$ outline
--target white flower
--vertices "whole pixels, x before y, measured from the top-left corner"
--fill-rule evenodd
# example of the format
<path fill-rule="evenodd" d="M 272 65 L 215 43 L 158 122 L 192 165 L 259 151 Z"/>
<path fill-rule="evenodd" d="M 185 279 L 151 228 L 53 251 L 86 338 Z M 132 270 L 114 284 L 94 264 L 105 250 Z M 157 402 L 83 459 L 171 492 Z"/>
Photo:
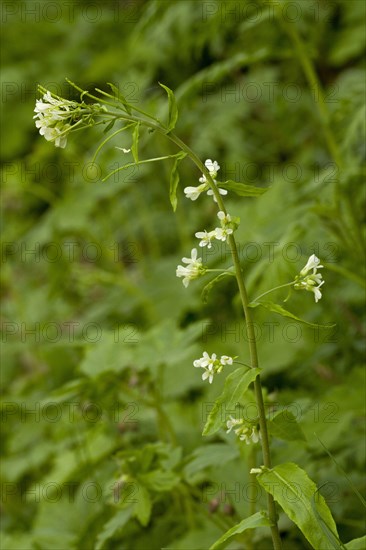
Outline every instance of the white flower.
<path fill-rule="evenodd" d="M 33 118 L 36 119 L 35 124 L 39 130 L 40 134 L 44 136 L 47 141 L 53 141 L 56 147 L 65 148 L 67 141 L 67 136 L 72 127 L 70 123 L 75 117 L 75 113 L 80 107 L 78 103 L 53 97 L 49 91 L 45 92 L 42 99 L 36 100 L 36 106 L 34 110 L 36 114 Z"/>
<path fill-rule="evenodd" d="M 202 259 L 197 257 L 197 250 L 195 247 L 191 252 L 191 258 L 182 258 L 183 263 L 187 264 L 187 267 L 181 265 L 177 266 L 176 275 L 178 277 L 183 277 L 183 283 L 185 287 L 188 287 L 190 281 L 195 279 L 204 274 L 206 270 L 202 264 Z"/>
<path fill-rule="evenodd" d="M 321 265 L 320 266 L 320 259 L 314 254 L 309 257 L 309 258 L 306 265 L 304 267 L 300 272 L 300 275 L 305 276 L 309 271 L 313 269 L 313 274 L 316 274 L 316 270 L 325 267 Z"/>
<path fill-rule="evenodd" d="M 215 231 L 207 232 L 206 230 L 202 232 L 196 232 L 195 235 L 198 239 L 202 239 L 201 240 L 199 244 L 200 247 L 203 247 L 207 245 L 208 249 L 212 247 L 212 241 L 215 237 L 216 236 Z"/>
<path fill-rule="evenodd" d="M 214 230 L 215 236 L 215 237 L 217 240 L 226 241 L 226 239 L 228 235 L 233 233 L 233 229 L 229 228 L 217 228 Z"/>
<path fill-rule="evenodd" d="M 210 189 L 207 191 L 207 195 L 212 195 L 215 203 L 216 202 L 217 202 L 216 198 L 212 189 Z M 224 189 L 220 188 L 218 188 L 219 194 L 223 195 L 227 195 L 228 191 Z"/>
<path fill-rule="evenodd" d="M 230 433 L 233 427 L 237 425 L 241 425 L 243 423 L 243 419 L 236 419 L 230 415 L 230 419 L 227 422 L 227 429 L 226 433 Z"/>
<path fill-rule="evenodd" d="M 209 383 L 211 384 L 213 380 L 214 372 L 210 369 L 208 367 L 202 375 L 202 380 L 206 380 L 207 378 L 209 379 Z"/>
<path fill-rule="evenodd" d="M 217 162 L 218 161 L 213 161 L 210 159 L 205 160 L 205 165 L 211 176 L 214 180 L 214 182 L 217 175 L 217 173 L 220 168 L 220 167 Z M 201 178 L 199 178 L 200 183 L 206 183 L 207 181 L 206 176 L 203 174 Z"/>
<path fill-rule="evenodd" d="M 201 193 L 207 189 L 207 184 L 203 184 L 196 187 L 191 186 L 184 188 L 184 192 L 187 198 L 192 199 L 190 200 L 194 201 L 198 198 Z"/>
<path fill-rule="evenodd" d="M 230 419 L 227 422 L 227 429 L 226 433 L 230 433 L 233 428 L 237 425 L 237 429 L 234 430 L 234 432 L 241 441 L 245 441 L 247 443 L 245 444 L 256 443 L 259 441 L 261 437 L 260 433 L 255 426 L 247 423 L 242 418 L 236 419 L 230 415 Z"/>
<path fill-rule="evenodd" d="M 193 365 L 197 368 L 203 368 L 204 372 L 202 375 L 202 379 L 204 380 L 208 378 L 210 383 L 212 383 L 214 375 L 220 373 L 225 365 L 229 364 L 230 366 L 233 362 L 233 358 L 225 355 L 218 359 L 214 352 L 211 356 L 205 351 L 200 359 L 194 360 Z"/>
<path fill-rule="evenodd" d="M 220 220 L 222 225 L 223 226 L 227 225 L 232 222 L 230 214 L 226 214 L 222 211 L 217 212 L 217 216 Z"/>
<path fill-rule="evenodd" d="M 246 442 L 246 444 L 254 443 L 258 443 L 260 439 L 260 433 L 255 427 L 251 426 L 252 427 L 247 427 L 242 429 L 242 433 L 239 435 L 239 439 Z"/>
<path fill-rule="evenodd" d="M 36 125 L 39 130 L 40 134 L 44 136 L 47 141 L 54 141 L 56 147 L 65 148 L 67 141 L 67 133 L 71 127 L 69 124 L 57 123 L 55 127 L 50 127 L 42 124 L 42 121 L 36 121 Z"/>
<path fill-rule="evenodd" d="M 321 273 L 317 273 L 317 269 L 323 268 L 325 266 L 320 265 L 320 260 L 313 253 L 309 258 L 306 264 L 297 277 L 296 275 L 294 287 L 295 289 L 304 290 L 310 291 L 314 293 L 314 298 L 316 303 L 321 299 L 322 295 L 320 288 L 325 282 L 322 278 Z M 308 273 L 312 270 L 311 274 Z"/>
<path fill-rule="evenodd" d="M 204 352 L 203 353 L 203 357 L 199 359 L 194 361 L 193 363 L 195 367 L 202 368 L 208 367 L 212 369 L 216 360 L 216 354 L 212 354 L 211 358 L 208 353 L 206 351 Z"/>

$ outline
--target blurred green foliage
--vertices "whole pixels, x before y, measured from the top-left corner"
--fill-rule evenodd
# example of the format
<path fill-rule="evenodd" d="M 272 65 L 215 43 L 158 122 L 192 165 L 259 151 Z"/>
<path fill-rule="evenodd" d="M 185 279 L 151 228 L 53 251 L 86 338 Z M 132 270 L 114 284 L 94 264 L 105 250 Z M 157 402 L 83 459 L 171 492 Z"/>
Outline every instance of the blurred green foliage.
<path fill-rule="evenodd" d="M 169 163 L 155 163 L 115 175 L 103 184 L 100 179 L 125 161 L 117 147 L 131 147 L 127 131 L 111 140 L 92 165 L 91 160 L 102 136 L 96 127 L 70 137 L 66 150 L 59 150 L 39 136 L 32 120 L 37 82 L 67 98 L 77 97 L 64 76 L 90 90 L 112 81 L 133 102 L 152 113 L 165 113 L 167 98 L 158 81 L 175 90 L 180 112 L 176 132 L 202 159 L 213 158 L 220 163 L 223 178 L 272 188 L 260 199 L 242 199 L 229 194 L 227 209 L 242 219 L 237 234 L 250 297 L 291 279 L 314 252 L 324 263 L 324 296 L 316 307 L 309 293 L 293 293 L 288 309 L 314 323 L 336 323 L 336 329 L 313 329 L 257 309 L 255 318 L 268 404 L 290 408 L 300 425 L 307 441 L 272 436 L 274 464 L 292 460 L 307 470 L 329 503 L 343 543 L 363 535 L 361 505 L 349 482 L 323 448 L 320 439 L 356 487 L 362 491 L 364 391 L 362 365 L 365 330 L 363 320 L 363 250 L 365 74 L 363 55 L 365 40 L 365 4 L 358 0 L 279 2 L 280 16 L 261 0 L 222 1 L 154 0 L 56 3 L 45 1 L 2 3 L 2 116 L 3 243 L 2 248 L 2 395 L 3 420 L 2 473 L 3 549 L 113 549 L 207 549 L 224 531 L 253 512 L 248 492 L 250 451 L 224 432 L 203 440 L 201 431 L 210 408 L 222 389 L 225 376 L 217 377 L 212 387 L 203 382 L 191 362 L 205 351 L 239 356 L 244 363 L 248 361 L 247 343 L 234 279 L 214 287 L 206 305 L 199 296 L 206 281 L 192 283 L 187 290 L 175 276 L 176 266 L 195 244 L 194 232 L 209 227 L 215 213 L 213 202 L 203 198 L 191 204 L 180 189 L 176 215 L 169 204 Z M 140 157 L 148 158 L 177 152 L 164 138 L 145 132 L 140 137 Z M 308 543 L 286 516 L 279 519 L 285 549 L 308 548 Z M 301 58 L 301 44 L 324 89 L 324 103 L 312 84 Z M 198 171 L 184 159 L 180 166 L 182 187 L 198 182 Z M 224 246 L 204 258 L 215 268 L 228 265 L 228 252 Z M 272 548 L 267 528 L 257 529 L 253 548 Z M 246 537 L 230 543 L 230 549 L 246 548 Z M 257 511 L 265 501 L 265 495 L 258 493 Z M 287 296 L 278 291 L 278 302 Z"/>

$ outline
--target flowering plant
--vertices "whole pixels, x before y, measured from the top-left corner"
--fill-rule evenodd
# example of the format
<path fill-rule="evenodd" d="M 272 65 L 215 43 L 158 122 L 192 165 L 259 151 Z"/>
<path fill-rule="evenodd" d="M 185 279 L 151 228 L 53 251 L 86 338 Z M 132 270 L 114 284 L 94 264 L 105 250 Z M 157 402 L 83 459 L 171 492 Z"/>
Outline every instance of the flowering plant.
<path fill-rule="evenodd" d="M 209 288 L 227 276 L 235 277 L 247 330 L 250 356 L 250 365 L 243 364 L 237 356 L 206 352 L 192 363 L 195 368 L 203 369 L 202 380 L 215 385 L 218 374 L 226 374 L 223 392 L 218 398 L 209 414 L 203 431 L 203 435 L 212 435 L 226 426 L 226 433 L 235 432 L 239 446 L 253 448 L 253 460 L 256 455 L 256 447 L 260 442 L 263 465 L 259 468 L 254 464 L 250 471 L 267 493 L 267 510 L 252 514 L 247 520 L 251 527 L 270 527 L 274 549 L 282 548 L 277 518 L 276 501 L 292 519 L 297 517 L 293 509 L 273 491 L 273 481 L 280 479 L 285 488 L 299 478 L 308 495 L 312 493 L 314 484 L 303 470 L 293 463 L 272 467 L 270 437 L 274 430 L 286 429 L 284 416 L 278 415 L 275 423 L 270 419 L 262 387 L 257 348 L 257 341 L 253 326 L 253 309 L 260 306 L 286 317 L 300 319 L 280 305 L 262 300 L 263 296 L 285 287 L 313 292 L 316 304 L 322 297 L 320 289 L 324 282 L 318 270 L 324 267 L 316 255 L 312 254 L 305 265 L 292 281 L 268 290 L 253 300 L 249 300 L 245 280 L 246 274 L 240 261 L 235 233 L 240 225 L 240 218 L 228 212 L 223 198 L 232 192 L 241 197 L 258 197 L 269 190 L 231 181 L 216 181 L 221 167 L 216 160 L 208 159 L 203 163 L 191 148 L 173 132 L 178 116 L 178 110 L 174 94 L 166 85 L 160 85 L 168 95 L 168 117 L 165 123 L 130 103 L 112 86 L 111 94 L 97 89 L 98 96 L 73 85 L 81 94 L 80 102 L 63 99 L 40 87 L 42 98 L 36 101 L 36 126 L 47 141 L 53 142 L 56 147 L 64 148 L 70 135 L 76 130 L 98 124 L 103 124 L 108 132 L 116 122 L 123 125 L 111 135 L 115 136 L 129 128 L 132 132 L 131 149 L 120 148 L 124 154 L 132 153 L 133 161 L 111 172 L 105 179 L 117 172 L 133 165 L 172 159 L 174 163 L 171 172 L 169 195 L 173 210 L 177 209 L 179 177 L 179 164 L 187 156 L 202 174 L 198 179 L 200 185 L 184 187 L 185 198 L 196 202 L 204 192 L 217 211 L 215 216 L 219 221 L 219 226 L 209 231 L 203 230 L 195 233 L 200 248 L 211 248 L 214 240 L 229 244 L 232 264 L 223 269 L 212 269 L 198 256 L 198 248 L 192 248 L 190 257 L 182 257 L 182 264 L 176 267 L 176 277 L 181 278 L 185 289 L 192 282 L 208 276 L 214 271 L 220 274 L 208 282 Z M 315 511 L 310 512 L 311 506 L 308 497 L 298 504 L 298 525 L 310 542 L 325 540 L 314 519 L 318 515 L 331 532 L 335 532 L 335 524 L 324 499 L 320 499 Z M 139 132 L 143 127 L 158 132 L 178 148 L 178 152 L 162 157 L 141 160 L 139 156 Z M 229 409 L 243 404 L 252 387 L 254 391 L 258 414 L 256 418 L 249 420 L 241 416 L 237 418 L 232 415 L 221 419 L 222 405 Z M 97 152 L 109 142 L 110 136 L 100 145 Z M 310 514 L 310 520 L 303 522 L 301 518 L 306 514 Z M 85 103 L 86 97 L 92 103 Z M 236 362 L 240 366 L 234 370 Z"/>

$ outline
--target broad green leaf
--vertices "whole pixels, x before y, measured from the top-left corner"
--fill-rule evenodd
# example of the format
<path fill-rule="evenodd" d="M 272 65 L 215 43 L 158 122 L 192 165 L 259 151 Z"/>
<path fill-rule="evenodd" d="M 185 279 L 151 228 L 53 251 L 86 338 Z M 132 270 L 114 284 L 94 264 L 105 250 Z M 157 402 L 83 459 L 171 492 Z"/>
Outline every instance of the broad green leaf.
<path fill-rule="evenodd" d="M 319 521 L 318 515 L 322 521 L 335 536 L 338 536 L 336 526 L 331 513 L 323 497 L 319 493 L 315 484 L 308 476 L 307 473 L 294 463 L 284 463 L 257 475 L 257 480 L 260 484 L 281 506 L 289 518 L 297 525 L 314 549 L 330 550 L 334 550 L 334 546 L 325 533 Z M 315 503 L 317 514 L 314 513 L 312 502 L 315 496 L 317 502 Z"/>
<path fill-rule="evenodd" d="M 132 508 L 131 507 L 119 510 L 114 514 L 110 520 L 104 525 L 102 530 L 99 534 L 97 538 L 96 543 L 95 550 L 102 550 L 106 541 L 110 540 L 114 535 L 119 534 L 119 533 L 130 518 L 132 513 Z"/>
<path fill-rule="evenodd" d="M 170 186 L 169 195 L 171 204 L 175 213 L 177 206 L 177 190 L 179 182 L 179 177 L 178 166 L 182 159 L 188 155 L 184 152 L 180 152 L 176 157 L 172 169 L 170 179 Z"/>
<path fill-rule="evenodd" d="M 309 322 L 298 317 L 292 313 L 281 306 L 272 302 L 266 302 L 260 301 L 262 302 L 253 302 L 249 304 L 249 307 L 255 308 L 256 307 L 261 306 L 272 312 L 276 313 L 284 317 L 293 319 L 297 321 L 313 327 L 331 328 L 335 326 L 334 324 L 330 325 L 323 325 Z"/>
<path fill-rule="evenodd" d="M 362 537 L 357 539 L 354 539 L 345 544 L 345 546 L 347 549 L 348 550 L 364 550 L 366 547 L 366 535 Z"/>
<path fill-rule="evenodd" d="M 261 188 L 243 183 L 236 182 L 232 180 L 228 180 L 224 182 L 217 182 L 217 185 L 222 188 L 235 192 L 238 196 L 255 197 L 260 196 L 270 189 L 269 187 L 265 188 Z"/>
<path fill-rule="evenodd" d="M 133 138 L 131 149 L 132 153 L 135 163 L 139 162 L 138 154 L 138 150 L 139 134 L 140 123 L 137 123 L 134 128 L 132 136 L 132 140 Z"/>
<path fill-rule="evenodd" d="M 211 444 L 199 447 L 192 453 L 192 458 L 184 468 L 184 473 L 190 483 L 192 484 L 195 474 L 199 473 L 209 467 L 221 466 L 238 457 L 239 453 L 237 447 L 230 447 L 226 444 L 220 443 L 215 444 Z"/>
<path fill-rule="evenodd" d="M 241 367 L 227 376 L 222 394 L 217 399 L 207 419 L 203 432 L 203 436 L 208 436 L 213 434 L 218 431 L 222 424 L 226 420 L 225 410 L 232 411 L 240 401 L 247 390 L 251 382 L 253 382 L 260 372 L 260 369 L 253 368 L 248 370 L 247 368 Z"/>
<path fill-rule="evenodd" d="M 169 132 L 174 129 L 178 116 L 178 110 L 176 100 L 173 91 L 169 88 L 163 84 L 162 85 L 159 81 L 159 85 L 167 92 L 168 96 L 169 111 L 168 120 L 168 132 Z"/>
<path fill-rule="evenodd" d="M 125 97 L 123 95 L 115 85 L 111 83 L 107 83 L 115 94 L 115 98 L 119 100 L 123 105 L 125 109 L 128 114 L 131 114 L 131 108 Z"/>
<path fill-rule="evenodd" d="M 137 484 L 137 491 L 136 495 L 137 497 L 137 501 L 134 507 L 133 512 L 136 517 L 142 526 L 146 526 L 150 519 L 152 507 L 152 504 L 149 492 L 142 484 Z"/>
<path fill-rule="evenodd" d="M 287 410 L 278 411 L 269 421 L 267 425 L 270 433 L 277 438 L 290 441 L 295 440 L 301 440 L 306 441 L 306 438 L 302 430 L 298 424 L 295 417 L 292 412 Z"/>
<path fill-rule="evenodd" d="M 265 511 L 260 511 L 249 517 L 243 520 L 238 524 L 231 528 L 210 547 L 210 550 L 218 550 L 224 548 L 230 541 L 236 535 L 242 533 L 246 530 L 251 529 L 255 529 L 259 527 L 266 526 L 272 525 Z"/>

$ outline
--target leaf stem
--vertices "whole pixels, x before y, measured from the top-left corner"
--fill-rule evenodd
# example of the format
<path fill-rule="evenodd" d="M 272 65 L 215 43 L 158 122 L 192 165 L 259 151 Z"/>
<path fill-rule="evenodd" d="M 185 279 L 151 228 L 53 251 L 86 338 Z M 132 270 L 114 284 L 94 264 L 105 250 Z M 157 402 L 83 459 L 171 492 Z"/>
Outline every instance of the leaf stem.
<path fill-rule="evenodd" d="M 292 281 L 292 282 L 277 286 L 267 291 L 255 298 L 252 302 L 256 302 L 261 298 L 266 295 L 272 292 L 281 288 L 287 287 L 293 285 L 295 281 Z"/>

